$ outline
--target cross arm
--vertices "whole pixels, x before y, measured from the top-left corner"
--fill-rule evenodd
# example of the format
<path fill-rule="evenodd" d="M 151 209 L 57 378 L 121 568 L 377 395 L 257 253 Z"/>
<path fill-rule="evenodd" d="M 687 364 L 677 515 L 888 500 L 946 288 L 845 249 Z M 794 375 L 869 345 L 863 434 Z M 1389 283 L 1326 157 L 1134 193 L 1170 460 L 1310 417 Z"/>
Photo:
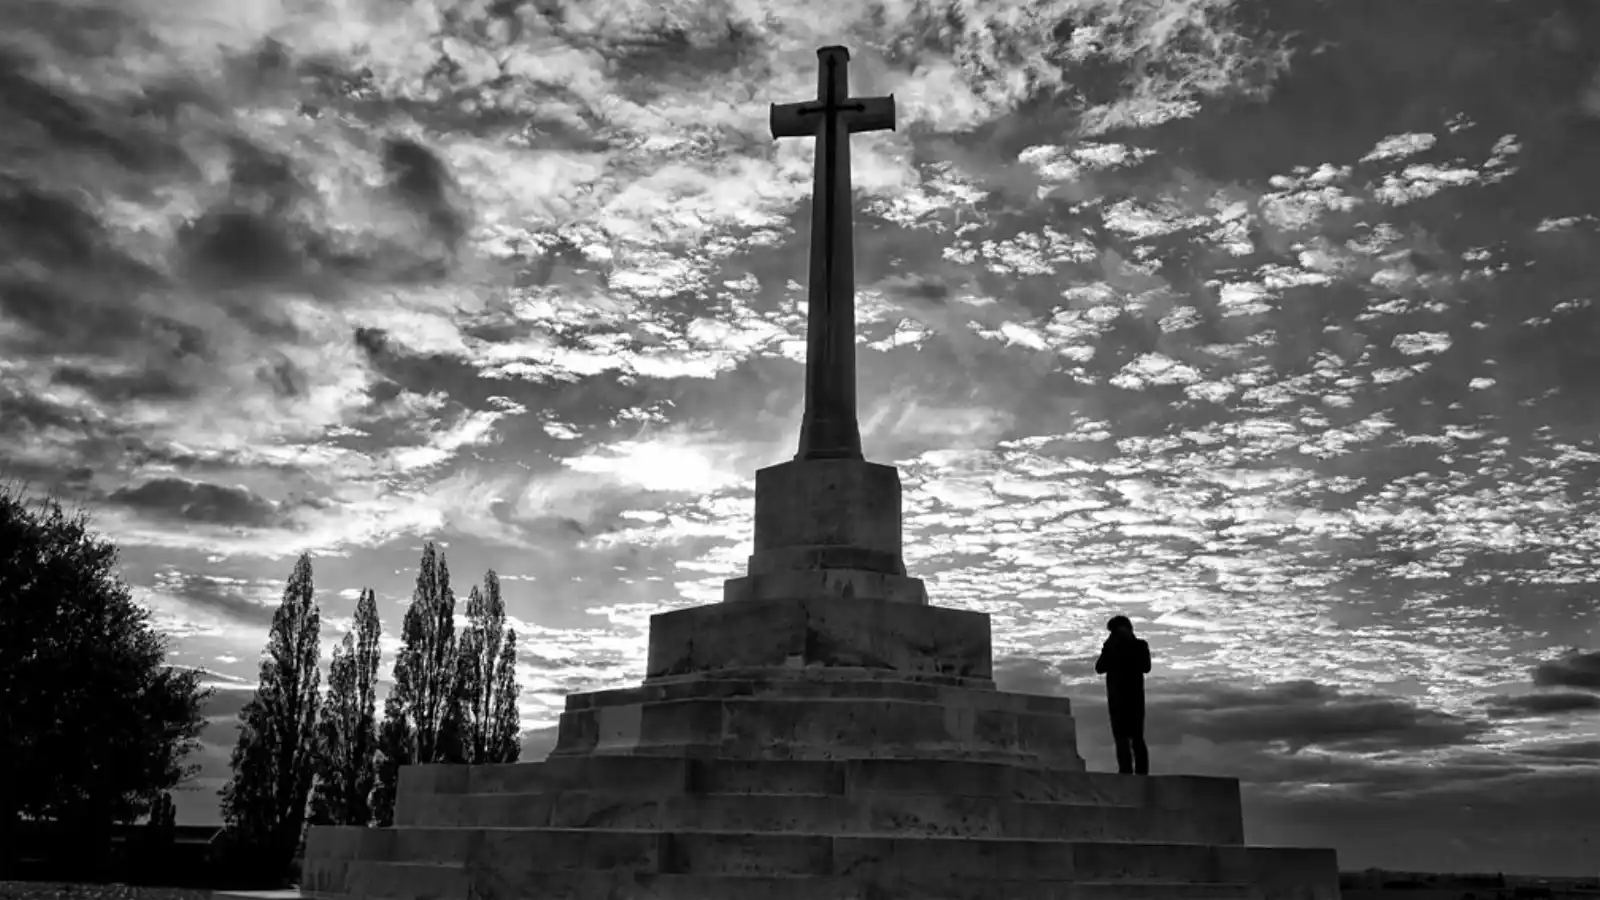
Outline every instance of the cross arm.
<path fill-rule="evenodd" d="M 851 104 L 859 108 L 844 111 L 841 116 L 847 124 L 848 129 L 851 133 L 884 130 L 895 130 L 895 106 L 893 94 L 886 97 L 881 97 L 854 99 Z"/>
<path fill-rule="evenodd" d="M 895 107 L 893 94 L 886 97 L 864 98 L 853 98 L 835 107 L 839 119 L 850 133 L 895 129 Z M 770 106 L 770 125 L 773 138 L 815 136 L 827 108 L 816 101 L 798 103 L 774 104 Z"/>
<path fill-rule="evenodd" d="M 773 138 L 810 136 L 817 134 L 817 117 L 802 111 L 802 107 L 816 104 L 798 103 L 772 104 L 770 110 L 770 121 Z"/>

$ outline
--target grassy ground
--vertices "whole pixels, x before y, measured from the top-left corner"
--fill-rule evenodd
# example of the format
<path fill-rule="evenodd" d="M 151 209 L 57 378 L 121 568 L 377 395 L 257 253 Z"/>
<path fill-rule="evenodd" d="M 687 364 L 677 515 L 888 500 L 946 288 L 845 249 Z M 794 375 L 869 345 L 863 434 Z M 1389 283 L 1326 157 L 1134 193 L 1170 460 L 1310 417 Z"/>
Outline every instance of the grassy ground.
<path fill-rule="evenodd" d="M 0 900 L 210 900 L 211 892 L 207 890 L 177 888 L 139 887 L 116 884 L 99 885 L 50 882 L 0 882 Z"/>

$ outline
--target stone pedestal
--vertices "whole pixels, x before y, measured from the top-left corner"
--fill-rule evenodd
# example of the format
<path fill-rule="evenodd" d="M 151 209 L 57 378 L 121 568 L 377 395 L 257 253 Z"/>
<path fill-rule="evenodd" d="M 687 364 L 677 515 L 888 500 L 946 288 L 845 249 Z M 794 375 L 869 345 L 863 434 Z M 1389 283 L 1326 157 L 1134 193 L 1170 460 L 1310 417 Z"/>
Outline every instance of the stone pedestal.
<path fill-rule="evenodd" d="M 896 468 L 859 460 L 823 459 L 790 461 L 756 471 L 754 551 L 749 563 L 750 574 L 765 574 L 778 571 L 847 568 L 904 576 L 906 572 L 902 557 L 901 488 Z"/>
<path fill-rule="evenodd" d="M 895 468 L 854 459 L 795 460 L 756 471 L 754 551 L 749 560 L 749 575 L 726 582 L 724 601 L 791 600 L 832 595 L 846 599 L 879 599 L 902 603 L 927 604 L 927 593 L 921 580 L 907 577 L 902 555 L 901 488 Z"/>
<path fill-rule="evenodd" d="M 683 609 L 651 617 L 646 683 L 664 677 L 710 673 L 726 668 L 806 669 L 820 667 L 845 667 L 871 669 L 903 676 L 940 675 L 987 679 L 992 675 L 991 640 L 988 615 L 963 610 L 899 603 L 880 597 L 842 597 L 818 588 L 807 595 L 756 599 Z"/>
<path fill-rule="evenodd" d="M 989 615 L 929 605 L 922 581 L 907 576 L 901 555 L 900 482 L 893 468 L 844 458 L 789 462 L 757 474 L 755 546 L 747 576 L 728 580 L 724 602 L 652 616 L 646 680 L 638 687 L 571 695 L 562 714 L 557 747 L 546 761 L 511 765 L 406 767 L 401 773 L 395 828 L 312 828 L 304 859 L 304 895 L 355 900 L 1032 900 L 1338 900 L 1337 864 L 1332 850 L 1245 847 L 1238 784 L 1232 779 L 1090 773 L 1078 753 L 1070 700 L 995 690 Z"/>

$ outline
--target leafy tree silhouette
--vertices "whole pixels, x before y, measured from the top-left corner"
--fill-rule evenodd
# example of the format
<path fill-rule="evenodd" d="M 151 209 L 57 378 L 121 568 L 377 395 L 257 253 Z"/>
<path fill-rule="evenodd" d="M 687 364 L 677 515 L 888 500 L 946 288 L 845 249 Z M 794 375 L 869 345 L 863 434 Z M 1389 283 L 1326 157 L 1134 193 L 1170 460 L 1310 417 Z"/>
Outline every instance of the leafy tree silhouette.
<path fill-rule="evenodd" d="M 14 830 L 21 819 L 54 820 L 78 832 L 75 868 L 86 873 L 107 861 L 112 823 L 130 822 L 153 810 L 163 793 L 196 771 L 183 759 L 199 747 L 197 738 L 204 726 L 203 705 L 211 691 L 200 686 L 200 672 L 163 665 L 168 644 L 116 573 L 117 547 L 91 531 L 86 513 L 68 514 L 55 499 L 27 505 L 17 489 L 0 489 L 0 773 L 0 879 L 9 867 Z"/>

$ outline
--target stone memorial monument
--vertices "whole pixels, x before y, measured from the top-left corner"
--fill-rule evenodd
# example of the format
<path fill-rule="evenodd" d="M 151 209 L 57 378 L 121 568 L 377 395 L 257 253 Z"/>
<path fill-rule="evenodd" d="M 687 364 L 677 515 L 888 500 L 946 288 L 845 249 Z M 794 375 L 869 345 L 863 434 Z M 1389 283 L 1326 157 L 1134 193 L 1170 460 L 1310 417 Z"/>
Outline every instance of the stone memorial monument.
<path fill-rule="evenodd" d="M 395 828 L 312 828 L 303 869 L 304 895 L 371 900 L 1219 900 L 1337 900 L 1337 867 L 1331 850 L 1246 846 L 1236 779 L 1088 773 L 1078 752 L 1070 700 L 998 691 L 993 680 L 989 616 L 930 604 L 922 581 L 907 574 L 903 558 L 898 471 L 863 459 L 855 401 L 850 133 L 894 128 L 894 98 L 850 98 L 844 47 L 822 48 L 817 99 L 770 109 L 774 137 L 815 137 L 805 408 L 796 458 L 756 472 L 754 550 L 745 576 L 727 580 L 722 603 L 658 614 L 651 619 L 647 676 L 639 687 L 572 695 L 561 718 L 557 746 L 546 761 L 482 766 L 411 765 L 401 772 Z"/>

